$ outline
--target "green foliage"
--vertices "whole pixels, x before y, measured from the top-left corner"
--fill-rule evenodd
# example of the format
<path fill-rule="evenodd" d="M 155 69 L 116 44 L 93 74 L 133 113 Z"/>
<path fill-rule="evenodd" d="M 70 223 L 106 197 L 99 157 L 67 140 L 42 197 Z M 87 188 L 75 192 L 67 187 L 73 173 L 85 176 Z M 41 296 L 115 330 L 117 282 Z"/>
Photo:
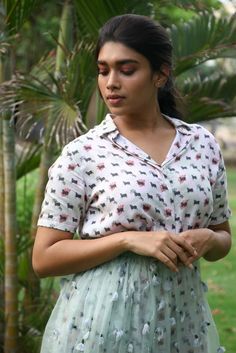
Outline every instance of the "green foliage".
<path fill-rule="evenodd" d="M 39 166 L 41 153 L 42 146 L 41 144 L 29 143 L 24 142 L 23 148 L 22 148 L 20 152 L 17 153 L 16 158 L 17 175 L 17 179 L 21 178 L 21 177 L 26 175 L 37 168 Z"/>
<path fill-rule="evenodd" d="M 128 13 L 138 13 L 146 15 L 151 15 L 153 6 L 152 2 L 147 2 L 143 0 L 132 0 L 128 1 L 124 0 L 118 0 L 114 1 L 106 0 L 102 1 L 98 0 L 93 0 L 85 2 L 84 0 L 75 0 L 74 3 L 77 12 L 79 29 L 83 35 L 93 41 L 97 38 L 99 28 L 111 17 L 117 15 Z"/>
<path fill-rule="evenodd" d="M 175 67 L 175 74 L 179 75 L 187 70 L 199 65 L 205 61 L 222 57 L 235 57 L 236 53 L 236 26 L 235 15 L 217 18 L 215 15 L 207 12 L 203 12 L 191 19 L 190 21 L 181 23 L 178 26 L 174 25 L 170 28 L 170 33 L 174 47 Z"/>
<path fill-rule="evenodd" d="M 4 21 L 7 29 L 11 34 L 13 33 L 17 33 L 23 25 L 24 21 L 28 18 L 32 11 L 35 5 L 37 0 L 3 0 L 3 4 L 2 13 L 3 11 L 5 16 Z"/>
<path fill-rule="evenodd" d="M 156 3 L 161 3 L 162 7 L 163 6 L 165 5 L 167 8 L 170 4 L 175 6 L 177 7 L 195 10 L 200 10 L 212 8 L 218 9 L 221 5 L 221 2 L 217 0 L 194 0 L 196 1 L 190 0 L 171 0 L 173 1 L 167 0 L 161 0 Z"/>
<path fill-rule="evenodd" d="M 219 73 L 208 77 L 202 77 L 198 74 L 193 77 L 185 79 L 182 83 L 180 82 L 181 91 L 186 101 L 188 121 L 191 122 L 195 122 L 214 119 L 222 117 L 227 117 L 236 115 L 236 109 L 235 90 L 234 90 L 236 79 L 236 75 L 227 76 L 223 73 Z"/>
<path fill-rule="evenodd" d="M 153 8 L 153 15 L 157 20 L 161 22 L 162 25 L 166 27 L 170 27 L 174 24 L 177 25 L 184 21 L 188 21 L 192 18 L 196 17 L 200 11 L 207 11 L 220 8 L 222 6 L 219 0 L 199 0 L 195 1 L 189 0 L 159 0 L 152 2 Z"/>
<path fill-rule="evenodd" d="M 53 117 L 53 126 L 49 127 L 50 131 L 50 139 L 56 139 L 58 145 L 63 145 L 83 132 L 87 130 L 82 120 L 78 102 L 81 99 L 80 92 L 82 96 L 87 92 L 87 105 L 94 86 L 94 77 L 92 83 L 89 77 L 89 71 L 85 72 L 81 75 L 77 74 L 81 69 L 81 63 L 83 68 L 89 69 L 91 64 L 90 55 L 91 48 L 86 46 L 82 48 L 81 44 L 77 50 L 68 54 L 66 60 L 66 64 L 57 78 L 55 78 L 51 68 L 46 60 L 44 66 L 42 61 L 39 66 L 44 68 L 37 76 L 33 73 L 27 76 L 17 75 L 15 80 L 2 86 L 4 93 L 0 98 L 1 107 L 0 111 L 3 112 L 10 109 L 15 112 L 15 117 L 17 120 L 17 126 L 21 126 L 21 136 L 27 139 L 31 132 L 35 127 L 35 122 L 43 128 L 47 120 L 49 111 L 50 111 Z M 86 88 L 83 84 L 87 73 Z M 85 104 L 86 100 L 83 100 L 84 109 L 86 108 Z M 37 68 L 32 71 L 39 72 Z"/>

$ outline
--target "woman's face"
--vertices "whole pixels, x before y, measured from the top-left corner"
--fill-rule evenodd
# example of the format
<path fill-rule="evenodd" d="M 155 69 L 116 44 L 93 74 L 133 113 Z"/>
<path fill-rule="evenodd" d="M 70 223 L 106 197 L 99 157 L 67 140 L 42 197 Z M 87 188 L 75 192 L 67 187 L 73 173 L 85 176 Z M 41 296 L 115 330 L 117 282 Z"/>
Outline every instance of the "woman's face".
<path fill-rule="evenodd" d="M 116 115 L 136 115 L 141 113 L 143 114 L 157 105 L 157 98 L 156 100 L 157 91 L 155 84 L 158 78 L 158 74 L 153 74 L 149 62 L 144 56 L 120 43 L 109 41 L 104 44 L 100 50 L 97 63 L 98 65 L 98 85 L 102 96 L 110 112 Z"/>

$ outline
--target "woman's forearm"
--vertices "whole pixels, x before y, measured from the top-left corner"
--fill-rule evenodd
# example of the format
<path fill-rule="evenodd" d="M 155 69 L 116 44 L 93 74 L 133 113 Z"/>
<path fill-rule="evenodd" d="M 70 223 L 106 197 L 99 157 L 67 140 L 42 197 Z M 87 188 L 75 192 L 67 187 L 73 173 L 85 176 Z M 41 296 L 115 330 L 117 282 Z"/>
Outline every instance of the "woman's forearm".
<path fill-rule="evenodd" d="M 191 244 L 176 235 L 166 231 L 152 232 L 129 231 L 113 234 L 102 238 L 87 240 L 77 240 L 71 239 L 72 234 L 50 228 L 40 227 L 37 233 L 33 253 L 33 267 L 36 273 L 41 277 L 60 275 L 64 275 L 81 272 L 90 269 L 113 259 L 126 251 L 130 251 L 142 256 L 154 257 L 162 262 L 173 271 L 178 271 L 177 262 L 178 257 L 186 266 L 191 266 L 190 262 L 194 259 L 197 254 Z"/>
<path fill-rule="evenodd" d="M 118 256 L 126 251 L 124 243 L 124 233 L 117 233 L 101 238 L 88 240 L 66 239 L 59 240 L 48 246 L 40 246 L 40 240 L 38 240 L 39 244 L 37 244 L 37 239 L 34 247 L 33 256 L 33 267 L 36 273 L 41 277 L 65 275 L 84 271 L 111 260 Z M 41 236 L 48 236 L 45 234 L 41 234 Z"/>
<path fill-rule="evenodd" d="M 204 259 L 208 261 L 216 261 L 226 256 L 230 250 L 231 246 L 231 236 L 229 232 L 223 230 L 219 230 L 215 231 L 212 230 L 213 233 L 212 233 L 210 250 L 204 255 Z"/>

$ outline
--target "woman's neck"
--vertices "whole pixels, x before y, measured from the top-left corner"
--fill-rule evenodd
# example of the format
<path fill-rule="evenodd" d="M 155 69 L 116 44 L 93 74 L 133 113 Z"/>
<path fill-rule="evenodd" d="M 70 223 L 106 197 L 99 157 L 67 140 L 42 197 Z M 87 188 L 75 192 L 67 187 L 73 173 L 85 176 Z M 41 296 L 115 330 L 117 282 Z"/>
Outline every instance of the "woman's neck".
<path fill-rule="evenodd" d="M 168 120 L 164 118 L 160 111 L 156 111 L 151 114 L 147 115 L 147 114 L 118 116 L 114 116 L 114 121 L 117 126 L 117 127 L 121 133 L 125 131 L 131 133 L 138 133 L 140 132 L 153 133 L 154 131 L 161 130 L 171 129 L 172 125 Z"/>

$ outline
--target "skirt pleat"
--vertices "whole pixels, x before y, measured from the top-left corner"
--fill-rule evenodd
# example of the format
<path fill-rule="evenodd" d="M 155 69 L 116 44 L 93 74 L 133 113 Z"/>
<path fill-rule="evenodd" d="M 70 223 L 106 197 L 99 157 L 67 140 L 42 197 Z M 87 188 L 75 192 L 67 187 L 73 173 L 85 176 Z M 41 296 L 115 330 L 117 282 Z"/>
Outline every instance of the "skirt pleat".
<path fill-rule="evenodd" d="M 224 348 L 220 346 L 217 332 L 205 295 L 207 287 L 201 280 L 198 263 L 194 264 L 194 270 L 181 266 L 179 273 L 173 273 L 161 263 L 153 258 L 140 256 L 132 253 L 126 253 L 113 260 L 85 272 L 62 278 L 60 295 L 46 327 L 41 348 L 41 353 L 188 353 L 224 353 Z"/>

